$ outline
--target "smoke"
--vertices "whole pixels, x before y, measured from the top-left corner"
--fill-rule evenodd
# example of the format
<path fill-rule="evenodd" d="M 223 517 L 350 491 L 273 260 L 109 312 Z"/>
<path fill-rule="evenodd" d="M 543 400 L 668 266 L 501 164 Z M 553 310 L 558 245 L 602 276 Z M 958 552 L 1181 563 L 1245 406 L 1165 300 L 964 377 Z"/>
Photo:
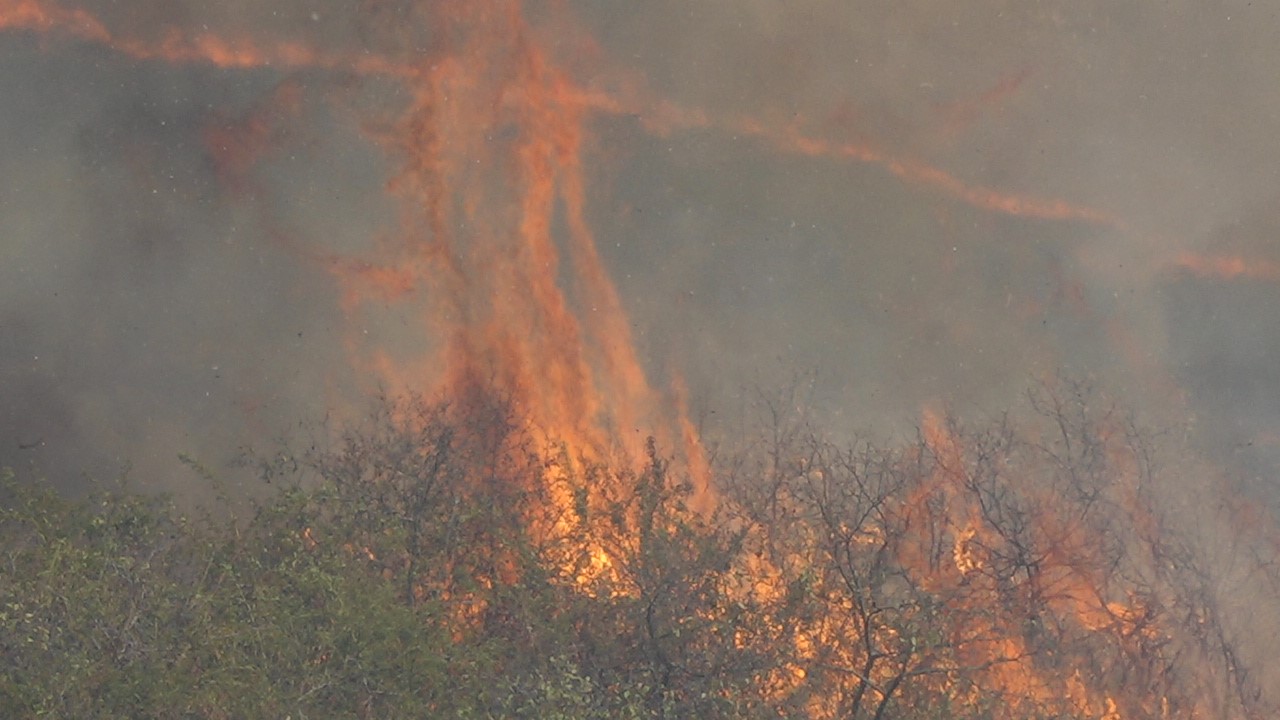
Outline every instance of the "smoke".
<path fill-rule="evenodd" d="M 970 5 L 803 2 L 681 3 L 532 3 L 525 9 L 540 42 L 584 92 L 599 92 L 617 106 L 590 114 L 583 152 L 588 222 L 622 300 L 645 371 L 659 388 L 683 375 L 697 415 L 736 410 L 746 387 L 780 385 L 800 371 L 838 429 L 911 427 L 924 406 L 943 404 L 976 415 L 1009 406 L 1026 386 L 1065 367 L 1175 425 L 1193 416 L 1209 451 L 1264 473 L 1267 442 L 1280 433 L 1274 405 L 1277 334 L 1260 322 L 1276 302 L 1274 279 L 1256 273 L 1192 272 L 1196 259 L 1239 257 L 1249 268 L 1274 263 L 1275 114 L 1280 102 L 1277 15 L 1256 3 Z M 302 418 L 349 412 L 377 385 L 375 354 L 421 364 L 438 341 L 418 316 L 440 296 L 411 287 L 375 298 L 350 290 L 353 275 L 382 272 L 403 208 L 385 189 L 404 162 L 381 136 L 410 101 L 393 71 L 456 39 L 412 3 L 368 0 L 362 3 L 66 3 L 100 21 L 107 35 L 73 23 L 8 22 L 1 37 L 0 232 L 7 261 L 0 265 L 0 464 L 36 468 L 64 487 L 126 470 L 141 483 L 187 495 L 201 483 L 176 457 L 183 452 L 224 474 L 241 446 L 261 446 Z M 41 3 L 0 2 L 8 17 Z"/>
<path fill-rule="evenodd" d="M 200 480 L 177 461 L 182 452 L 215 469 L 225 469 L 242 446 L 267 444 L 301 417 L 322 415 L 351 380 L 340 341 L 344 323 L 329 280 L 307 257 L 365 242 L 373 229 L 364 213 L 378 211 L 378 180 L 352 190 L 377 172 L 377 155 L 354 157 L 348 145 L 362 142 L 352 127 L 329 133 L 324 112 L 263 110 L 283 96 L 277 72 L 245 72 L 226 77 L 215 69 L 130 61 L 104 47 L 57 42 L 20 33 L 4 35 L 2 84 L 9 99 L 1 116 L 6 146 L 0 172 L 5 209 L 0 218 L 6 261 L 0 267 L 0 307 L 4 307 L 0 363 L 4 402 L 0 464 L 37 470 L 65 489 L 82 485 L 84 473 L 106 481 L 124 473 L 145 487 L 198 496 Z M 302 254 L 281 237 L 290 231 L 315 239 Z M 238 124 L 248 124 L 230 151 L 218 139 Z M 330 183 L 338 162 L 347 176 Z M 264 128 L 255 148 L 253 122 Z"/>
<path fill-rule="evenodd" d="M 1053 199 L 1095 211 L 1108 222 L 1038 219 L 985 208 L 879 161 L 799 152 L 771 141 L 718 128 L 637 138 L 640 148 L 605 170 L 621 200 L 600 210 L 625 289 L 661 347 L 698 348 L 682 354 L 696 389 L 721 384 L 710 396 L 723 397 L 749 372 L 798 366 L 818 369 L 819 395 L 838 408 L 862 411 L 855 424 L 918 416 L 920 404 L 941 399 L 969 409 L 1006 407 L 1027 384 L 1057 367 L 1102 378 L 1109 391 L 1154 408 L 1168 422 L 1192 413 L 1205 425 L 1236 424 L 1231 403 L 1206 387 L 1267 385 L 1268 331 L 1256 326 L 1272 304 L 1264 290 L 1230 308 L 1240 280 L 1223 277 L 1198 280 L 1214 312 L 1188 312 L 1178 305 L 1188 282 L 1178 256 L 1217 252 L 1222 228 L 1274 204 L 1276 90 L 1268 79 L 1280 60 L 1267 36 L 1280 20 L 1246 2 L 1210 9 L 1190 2 L 1121 8 L 1108 3 L 1042 3 L 1026 7 L 843 3 L 755 3 L 686 7 L 674 3 L 599 14 L 591 23 L 617 63 L 639 63 L 658 94 L 716 117 L 751 116 L 783 133 L 793 128 L 828 143 L 865 144 L 886 157 L 940 168 L 970 186 Z M 1211 314 L 1228 313 L 1256 339 L 1214 343 L 1215 368 L 1188 366 L 1183 359 L 1222 330 Z M 1250 268 L 1269 261 L 1272 233 L 1254 222 L 1250 249 L 1235 251 Z M 1176 398 L 1189 391 L 1191 408 Z"/>

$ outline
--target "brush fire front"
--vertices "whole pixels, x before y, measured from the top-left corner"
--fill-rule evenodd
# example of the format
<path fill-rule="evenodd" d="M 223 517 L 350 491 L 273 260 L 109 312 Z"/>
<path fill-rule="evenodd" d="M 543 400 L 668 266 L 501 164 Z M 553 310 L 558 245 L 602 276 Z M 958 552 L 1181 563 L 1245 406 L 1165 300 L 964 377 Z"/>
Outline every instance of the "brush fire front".
<path fill-rule="evenodd" d="M 1259 718 L 1266 703 L 1222 618 L 1211 553 L 1175 527 L 1185 512 L 1162 492 L 1151 440 L 1101 395 L 1064 382 L 1032 393 L 1028 414 L 974 429 L 930 406 L 922 411 L 916 442 L 845 447 L 778 414 L 759 439 L 713 456 L 690 409 L 690 391 L 677 368 L 662 383 L 642 358 L 633 323 L 596 242 L 590 161 L 606 152 L 593 132 L 600 118 L 630 118 L 647 133 L 707 132 L 752 142 L 765 153 L 865 166 L 913 192 L 981 214 L 1084 226 L 1101 233 L 1132 234 L 1131 223 L 1105 208 L 981 184 L 903 152 L 821 135 L 798 112 L 782 123 L 685 107 L 661 97 L 633 72 L 585 79 L 565 65 L 537 17 L 559 30 L 576 26 L 557 2 L 534 13 L 519 0 L 404 3 L 399 22 L 372 25 L 367 48 L 331 51 L 306 41 L 224 36 L 209 29 L 173 25 L 147 35 L 114 25 L 86 9 L 38 0 L 0 0 L 0 29 L 39 35 L 43 44 L 88 43 L 140 62 L 333 77 L 332 103 L 353 114 L 393 169 L 384 186 L 399 208 L 395 224 L 356 255 L 321 251 L 281 231 L 276 249 L 329 276 L 345 326 L 347 358 L 366 386 L 394 397 L 438 397 L 440 404 L 391 403 L 375 421 L 309 461 L 327 493 L 361 511 L 349 517 L 308 505 L 308 522 L 290 531 L 302 557 L 355 565 L 454 645 L 527 639 L 544 630 L 516 599 L 530 586 L 569 640 L 562 660 L 609 692 L 639 656 L 651 716 L 1082 718 Z M 234 203 L 252 203 L 254 168 L 305 104 L 311 85 L 283 83 L 241 123 L 221 118 L 201 136 L 215 174 Z M 1154 262 L 1205 278 L 1276 280 L 1273 264 L 1183 252 Z M 405 318 L 401 332 L 419 342 L 408 353 L 365 336 L 379 314 Z M 991 105 L 1017 93 L 1028 71 L 1008 77 L 978 100 Z M 350 101 L 366 83 L 386 88 L 381 105 L 365 114 Z M 311 654 L 317 668 L 339 660 L 327 650 Z M 1245 544 L 1266 542 L 1261 519 Z M 1079 290 L 1077 314 L 1093 313 Z"/>

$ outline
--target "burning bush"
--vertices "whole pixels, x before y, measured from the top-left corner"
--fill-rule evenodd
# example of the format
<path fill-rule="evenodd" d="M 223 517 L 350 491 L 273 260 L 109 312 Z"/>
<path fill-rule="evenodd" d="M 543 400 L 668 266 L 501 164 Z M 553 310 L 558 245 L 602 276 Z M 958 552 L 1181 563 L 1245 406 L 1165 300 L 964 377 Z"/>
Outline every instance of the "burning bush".
<path fill-rule="evenodd" d="M 652 443 L 639 469 L 571 457 L 562 446 L 539 447 L 510 403 L 493 393 L 454 403 L 386 402 L 364 425 L 309 453 L 280 452 L 261 467 L 281 489 L 244 520 L 189 519 L 166 503 L 110 494 L 78 506 L 6 481 L 1 640 L 8 660 L 0 677 L 0 705 L 9 716 L 355 716 L 1035 718 L 1250 717 L 1263 711 L 1220 611 L 1203 549 L 1173 530 L 1157 489 L 1163 480 L 1148 434 L 1094 396 L 1066 387 L 1033 395 L 1034 419 L 971 428 L 944 416 L 927 416 L 917 441 L 893 447 L 834 444 L 813 428 L 783 420 L 721 469 L 720 503 L 713 510 L 691 508 L 692 487 Z"/>

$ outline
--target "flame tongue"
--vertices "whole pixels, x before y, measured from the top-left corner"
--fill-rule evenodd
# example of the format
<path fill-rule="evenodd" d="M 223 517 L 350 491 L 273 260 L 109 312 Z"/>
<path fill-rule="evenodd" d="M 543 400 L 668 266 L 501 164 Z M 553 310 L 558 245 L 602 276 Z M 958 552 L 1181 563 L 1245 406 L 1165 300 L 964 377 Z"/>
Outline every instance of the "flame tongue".
<path fill-rule="evenodd" d="M 582 156 L 588 114 L 620 111 L 612 99 L 576 86 L 536 39 L 519 0 L 481 0 L 414 5 L 411 21 L 390 29 L 384 47 L 428 48 L 406 61 L 382 55 L 333 53 L 292 42 L 262 42 L 170 28 L 151 41 L 115 30 L 93 13 L 41 0 L 0 0 L 0 29 L 25 30 L 100 44 L 135 59 L 232 68 L 284 67 L 322 69 L 395 78 L 410 94 L 402 116 L 377 138 L 403 165 L 389 187 L 405 202 L 400 232 L 377 259 L 327 258 L 326 265 L 343 286 L 342 308 L 351 315 L 367 304 L 426 298 L 423 334 L 440 342 L 431 371 L 377 349 L 365 364 L 393 390 L 415 392 L 434 386 L 438 394 L 462 397 L 486 384 L 504 393 L 542 438 L 566 443 L 572 456 L 597 460 L 620 455 L 633 467 L 644 460 L 646 436 L 655 434 L 663 447 L 683 446 L 696 481 L 699 507 L 710 508 L 706 466 L 693 425 L 685 418 L 686 393 L 679 388 L 679 418 L 663 418 L 662 403 L 639 361 L 622 301 L 607 272 L 587 220 L 587 198 Z M 351 340 L 348 348 L 359 355 L 360 343 Z"/>
<path fill-rule="evenodd" d="M 441 392 L 490 383 L 505 393 L 542 437 L 566 443 L 573 455 L 596 460 L 621 454 L 634 465 L 644 459 L 644 438 L 653 433 L 668 448 L 682 438 L 689 453 L 700 453 L 691 423 L 681 419 L 678 430 L 664 427 L 660 400 L 637 357 L 626 314 L 598 250 L 587 220 L 586 182 L 582 159 L 587 116 L 602 102 L 578 87 L 537 42 L 517 0 L 433 4 L 425 23 L 433 29 L 433 53 L 421 59 L 409 84 L 413 99 L 397 126 L 382 139 L 405 164 L 391 186 L 406 201 L 403 231 L 385 263 L 398 273 L 363 272 L 359 278 L 345 278 L 349 286 L 376 288 L 378 277 L 392 277 L 402 284 L 406 267 L 428 299 L 427 335 L 443 339 L 439 354 Z M 411 378 L 404 389 L 421 388 L 423 378 Z M 706 496 L 704 470 L 698 473 L 702 496 Z M 704 468 L 700 459 L 690 458 L 690 466 Z"/>
<path fill-rule="evenodd" d="M 396 77 L 410 93 L 403 115 L 379 139 L 403 164 L 390 188 L 404 201 L 403 223 L 378 262 L 331 262 L 346 291 L 343 308 L 355 314 L 365 302 L 425 298 L 423 335 L 440 340 L 431 374 L 379 354 L 372 367 L 396 391 L 418 391 L 427 386 L 465 402 L 481 388 L 497 387 L 541 438 L 565 443 L 571 461 L 625 458 L 633 467 L 646 459 L 645 435 L 656 434 L 664 448 L 682 444 L 696 486 L 693 507 L 709 511 L 714 501 L 682 382 L 674 383 L 678 421 L 665 430 L 660 403 L 637 356 L 627 317 L 587 222 L 587 184 L 582 162 L 590 114 L 621 111 L 614 101 L 580 89 L 536 39 L 518 0 L 446 0 L 417 8 L 432 36 L 428 52 L 410 62 L 328 55 L 297 45 L 224 41 L 212 35 L 170 33 L 153 45 L 118 35 L 90 14 L 32 0 L 0 0 L 0 28 L 53 32 L 109 46 L 131 57 L 232 67 L 273 66 L 341 68 Z M 970 482 L 965 470 L 978 454 L 937 414 L 924 414 L 924 447 L 936 462 L 936 471 L 903 485 L 903 493 L 878 499 L 877 512 L 890 507 L 907 536 L 894 541 L 892 559 L 906 570 L 901 576 L 969 623 L 946 629 L 955 652 L 917 675 L 940 678 L 959 665 L 982 668 L 1004 694 L 1113 719 L 1121 716 L 1117 703 L 1099 684 L 1028 660 L 1031 637 L 1044 631 L 1033 622 L 1015 625 L 1009 612 L 984 612 L 988 608 L 1034 600 L 1080 640 L 1081 648 L 1103 634 L 1127 652 L 1144 641 L 1151 604 L 1107 572 L 1096 532 L 1050 491 L 1020 484 L 1001 488 L 1039 549 L 1027 566 L 998 576 L 989 569 L 999 553 L 1021 550 L 992 526 L 981 490 Z M 1123 230 L 1125 223 L 1101 210 L 966 184 L 938 167 L 892 156 L 873 147 L 811 138 L 795 126 L 772 129 L 752 120 L 714 121 L 704 114 L 665 105 L 661 121 L 674 127 L 716 127 L 757 139 L 774 150 L 878 165 L 897 178 L 992 212 L 1091 223 Z M 793 628 L 797 657 L 808 661 L 829 644 L 838 659 L 860 659 L 850 642 L 868 638 L 906 656 L 902 630 L 892 625 L 841 624 L 840 612 L 830 612 Z M 799 589 L 813 584 L 802 553 L 766 557 L 745 558 L 746 574 L 734 591 L 774 605 L 787 600 L 779 578 L 797 574 Z M 1174 265 L 1205 276 L 1275 279 L 1280 273 L 1272 264 L 1184 254 Z M 580 554 L 590 556 L 577 579 L 584 584 L 611 574 L 614 562 L 600 538 L 608 534 L 588 528 Z M 886 530 L 835 523 L 823 529 L 847 540 L 841 553 L 863 544 L 888 546 Z M 579 497 L 576 487 L 553 483 L 562 518 L 583 517 L 596 496 Z M 1126 508 L 1134 474 L 1117 459 L 1125 480 L 1109 490 L 1109 505 Z M 1128 518 L 1148 540 L 1159 528 L 1135 500 Z M 850 687 L 888 687 L 893 676 L 851 676 Z M 804 683 L 807 672 L 796 664 L 792 676 L 777 680 L 782 693 Z M 853 605 L 833 582 L 831 607 L 843 612 Z M 822 472 L 804 467 L 799 484 L 822 486 Z M 579 530 L 566 521 L 539 530 L 567 537 Z M 942 624 L 922 603 L 910 622 Z M 1103 436 L 1097 447 L 1119 456 Z M 611 548 L 639 541 L 614 537 Z M 898 681 L 913 669 L 899 663 Z"/>
<path fill-rule="evenodd" d="M 581 115 L 558 91 L 564 81 L 529 40 L 516 3 L 479 2 L 441 12 L 446 28 L 459 30 L 452 56 L 432 59 L 414 86 L 415 102 L 402 126 L 404 133 L 396 149 L 409 159 L 401 183 L 408 200 L 422 208 L 421 224 L 407 229 L 406 248 L 432 258 L 421 279 L 434 293 L 430 301 L 440 309 L 433 319 L 434 331 L 448 339 L 444 353 L 448 386 L 488 375 L 510 394 L 539 429 L 596 451 L 605 449 L 598 416 L 603 406 L 588 357 L 587 338 L 559 281 L 562 267 L 552 225 L 565 175 L 577 172 Z M 586 225 L 579 215 L 573 225 Z M 570 209 L 581 214 L 581 204 Z"/>

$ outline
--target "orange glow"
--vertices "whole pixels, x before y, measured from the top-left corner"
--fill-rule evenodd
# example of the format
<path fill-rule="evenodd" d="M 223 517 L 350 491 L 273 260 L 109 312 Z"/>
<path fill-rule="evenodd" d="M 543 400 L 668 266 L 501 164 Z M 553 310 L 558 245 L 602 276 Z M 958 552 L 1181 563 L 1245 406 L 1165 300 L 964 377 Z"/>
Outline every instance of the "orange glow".
<path fill-rule="evenodd" d="M 101 44 L 130 57 L 140 60 L 155 60 L 178 64 L 206 64 L 221 68 L 240 69 L 267 67 L 294 68 L 320 68 L 360 74 L 402 76 L 409 73 L 409 69 L 376 56 L 363 54 L 344 56 L 318 53 L 299 43 L 281 43 L 270 46 L 260 46 L 247 40 L 231 41 L 208 32 L 189 35 L 174 28 L 167 31 L 159 41 L 147 41 L 115 34 L 95 15 L 80 9 L 66 9 L 53 2 L 42 0 L 0 0 L 0 29 L 32 31 L 65 36 L 78 40 Z"/>
<path fill-rule="evenodd" d="M 543 448 L 551 510 L 532 528 L 563 581 L 589 596 L 634 594 L 627 561 L 637 554 L 641 509 L 629 506 L 606 520 L 600 517 L 625 483 L 661 464 L 645 441 L 678 449 L 678 473 L 691 481 L 690 516 L 707 517 L 731 501 L 716 493 L 710 461 L 689 411 L 689 390 L 677 372 L 668 389 L 654 387 L 638 354 L 628 315 L 588 222 L 589 194 L 584 162 L 593 114 L 637 114 L 651 133 L 706 128 L 757 140 L 774 151 L 878 166 L 900 181 L 997 214 L 1125 228 L 1123 221 L 1101 209 L 968 183 L 940 167 L 863 143 L 833 141 L 805 133 L 799 122 L 777 128 L 752 118 L 721 119 L 660 100 L 632 101 L 581 88 L 538 41 L 517 0 L 453 0 L 420 7 L 442 44 L 410 66 L 370 55 L 328 55 L 295 43 L 266 44 L 170 30 L 156 43 L 120 36 L 91 14 L 36 0 L 0 0 L 0 28 L 50 33 L 104 45 L 132 58 L 233 68 L 317 68 L 396 77 L 410 96 L 402 116 L 376 138 L 400 165 L 388 188 L 402 201 L 400 223 L 371 258 L 324 257 L 289 246 L 336 278 L 342 311 L 353 321 L 368 305 L 394 305 L 417 312 L 418 332 L 435 342 L 429 357 L 407 360 L 349 338 L 348 353 L 392 392 L 428 392 L 464 403 L 481 388 L 496 387 Z M 918 448 L 889 473 L 905 480 L 858 520 L 800 527 L 791 547 L 773 549 L 748 528 L 726 594 L 762 606 L 760 627 L 736 629 L 732 642 L 745 649 L 756 632 L 782 639 L 792 656 L 764 680 L 770 698 L 787 698 L 835 667 L 845 674 L 830 683 L 850 696 L 888 702 L 896 683 L 909 675 L 961 703 L 976 692 L 953 681 L 960 668 L 975 668 L 1009 704 L 996 715 L 1007 719 L 1047 709 L 1121 720 L 1126 701 L 1080 668 L 1049 668 L 1035 659 L 1036 617 L 1015 617 L 1015 603 L 1053 617 L 1064 636 L 1114 644 L 1128 653 L 1165 630 L 1151 623 L 1153 603 L 1109 576 L 1101 538 L 1064 499 L 1069 491 L 1045 478 L 1018 478 L 1016 463 L 975 470 L 976 465 L 1013 451 L 979 452 L 942 412 L 923 410 Z M 235 191 L 272 140 L 272 113 L 297 111 L 300 90 L 285 83 L 261 111 L 207 128 L 204 139 L 218 175 Z M 1119 478 L 1097 494 L 1126 512 L 1142 541 L 1158 542 L 1160 525 L 1145 503 L 1135 462 L 1120 448 L 1120 430 L 1101 424 L 1096 441 Z M 835 542 L 841 558 L 875 554 L 880 585 L 858 588 L 893 602 L 913 592 L 929 601 L 864 611 L 849 578 L 815 578 L 824 542 Z M 1280 263 L 1182 254 L 1173 265 L 1204 277 L 1280 280 Z M 1026 72 L 1004 79 L 976 102 L 951 109 L 955 131 L 978 109 L 1015 93 Z M 795 593 L 817 599 L 824 610 L 785 624 L 779 610 Z M 1015 474 L 1008 497 L 985 496 L 979 472 Z M 993 501 L 1007 502 L 1025 537 L 1011 539 L 993 519 Z M 815 719 L 837 715 L 840 699 L 814 695 L 801 703 Z M 830 479 L 801 459 L 796 485 L 814 492 Z M 517 583 L 515 563 L 499 559 L 488 583 Z M 804 499 L 778 498 L 779 516 L 796 513 Z M 1087 314 L 1083 292 L 1068 286 L 1063 295 Z M 350 555 L 380 560 L 368 546 L 347 545 Z M 1029 555 L 1011 570 L 997 567 L 1021 551 Z M 308 550 L 318 545 L 309 526 L 300 535 Z M 934 637 L 935 647 L 916 649 L 917 637 Z M 389 576 L 398 559 L 382 558 Z M 623 468 L 615 477 L 599 466 Z"/>
<path fill-rule="evenodd" d="M 690 477 L 694 484 L 694 493 L 691 500 L 694 509 L 702 513 L 709 513 L 717 502 L 713 485 L 712 471 L 704 450 L 698 431 L 689 416 L 688 401 L 688 390 L 682 376 L 676 375 L 672 383 L 676 403 L 677 417 L 680 429 L 681 444 L 687 464 Z"/>
<path fill-rule="evenodd" d="M 1257 258 L 1251 259 L 1240 256 L 1200 255 L 1189 252 L 1182 252 L 1174 259 L 1173 266 L 1199 277 L 1229 280 L 1236 279 L 1249 280 L 1280 281 L 1280 262 Z"/>
<path fill-rule="evenodd" d="M 1148 603 L 1128 589 L 1119 598 L 1103 555 L 1103 541 L 1074 512 L 1067 497 L 1039 483 L 1026 483 L 1017 506 L 1032 514 L 1033 534 L 1018 541 L 1040 545 L 1042 553 L 1036 561 L 1037 577 L 1025 577 L 1019 592 L 1032 592 L 1036 604 L 1062 622 L 1072 623 L 1083 636 L 1093 635 L 1136 648 L 1147 642 L 1160 646 L 1174 629 L 1159 626 Z M 999 586 L 990 584 L 993 570 L 985 566 L 991 553 L 1007 553 L 1009 539 L 991 525 L 993 496 L 983 496 L 970 477 L 972 463 L 962 441 L 937 412 L 924 410 L 920 433 L 938 465 L 931 483 L 909 502 L 928 514 L 930 505 L 946 514 L 942 519 L 952 534 L 950 565 L 930 565 L 924 552 L 911 546 L 901 559 L 918 573 L 922 583 L 940 593 L 953 593 L 968 607 L 1008 603 Z M 1075 674 L 1064 680 L 1038 666 L 1024 638 L 1025 628 L 979 612 L 963 630 L 972 638 L 985 637 L 985 641 L 954 641 L 965 650 L 965 661 L 978 665 L 991 664 L 991 681 L 1007 696 L 1030 701 L 1026 709 L 1056 707 L 1114 720 L 1127 717 L 1118 700 L 1095 678 Z M 1139 544 L 1157 549 L 1162 543 L 1159 524 L 1140 488 L 1140 472 L 1123 443 L 1123 431 L 1102 421 L 1095 429 L 1097 441 L 1105 448 L 1117 480 L 1110 491 L 1133 525 Z"/>
<path fill-rule="evenodd" d="M 95 16 L 82 10 L 66 10 L 53 3 L 43 2 L 39 0 L 3 0 L 0 4 L 0 28 L 16 30 L 28 30 L 46 33 L 54 31 L 62 32 L 79 39 L 111 45 L 112 35 Z"/>
<path fill-rule="evenodd" d="M 801 119 L 797 117 L 785 126 L 770 125 L 754 117 L 719 118 L 699 109 L 683 107 L 662 99 L 646 97 L 645 91 L 633 88 L 627 95 L 635 97 L 598 105 L 602 111 L 622 113 L 638 117 L 647 129 L 658 134 L 667 134 L 677 130 L 711 128 L 731 136 L 757 139 L 779 151 L 803 156 L 845 160 L 879 167 L 906 183 L 935 191 L 978 209 L 1001 214 L 1047 220 L 1076 221 L 1123 230 L 1125 224 L 1121 218 L 1103 210 L 1062 200 L 1006 191 L 969 183 L 941 168 L 915 158 L 895 155 L 868 142 L 830 140 L 803 132 Z M 1017 89 L 1024 75 L 1017 75 L 982 97 L 981 102 L 994 102 Z"/>
<path fill-rule="evenodd" d="M 781 151 L 815 157 L 843 159 L 879 166 L 904 182 L 929 188 L 976 208 L 1007 215 L 1082 222 L 1117 228 L 1125 226 L 1119 218 L 1096 208 L 971 184 L 943 169 L 914 158 L 895 156 L 868 143 L 830 141 L 803 133 L 798 122 L 778 129 L 753 118 L 717 119 L 700 110 L 681 107 L 661 99 L 630 101 L 577 87 L 554 68 L 529 37 L 517 2 L 503 8 L 489 1 L 485 10 L 458 12 L 442 8 L 439 13 L 465 23 L 469 31 L 478 31 L 480 22 L 517 24 L 534 84 L 523 89 L 534 93 L 525 98 L 553 114 L 540 117 L 547 121 L 558 114 L 554 130 L 564 134 L 543 138 L 564 173 L 554 173 L 558 192 L 568 207 L 576 261 L 588 294 L 608 307 L 613 290 L 597 281 L 591 269 L 597 264 L 592 237 L 582 216 L 583 198 L 579 148 L 584 113 L 593 112 L 638 116 L 654 132 L 711 127 L 733 135 L 761 139 Z M 206 32 L 191 36 L 172 28 L 158 44 L 114 35 L 97 17 L 82 10 L 67 10 L 43 0 L 0 0 L 0 28 L 64 34 L 77 39 L 104 44 L 132 58 L 180 63 L 202 63 L 224 68 L 311 68 L 397 77 L 425 89 L 451 72 L 439 66 L 429 71 L 369 54 L 331 55 L 320 53 L 300 43 L 282 43 L 267 47 L 245 40 L 232 41 Z M 961 118 L 972 114 L 977 106 L 994 103 L 1017 90 L 1028 72 L 1024 71 L 1003 80 L 973 103 L 952 108 Z M 641 390 L 622 345 L 607 345 L 605 354 L 618 380 L 633 393 Z M 600 317 L 605 325 L 618 316 L 605 310 Z M 534 203 L 549 201 L 553 195 L 530 195 Z M 480 53 L 483 43 L 468 50 Z M 605 331 L 617 336 L 618 326 Z M 431 92 L 439 97 L 441 86 Z"/>
<path fill-rule="evenodd" d="M 399 238 L 384 243 L 378 260 L 322 257 L 286 241 L 289 250 L 324 267 L 339 281 L 343 313 L 352 319 L 369 303 L 391 304 L 425 300 L 424 331 L 441 342 L 430 374 L 379 349 L 363 350 L 357 334 L 346 341 L 357 361 L 393 391 L 433 390 L 446 396 L 491 383 L 504 392 L 542 440 L 564 443 L 570 465 L 619 458 L 635 469 L 645 460 L 645 437 L 658 434 L 667 446 L 678 437 L 697 490 L 692 503 L 704 512 L 712 508 L 708 469 L 695 429 L 686 417 L 684 388 L 678 387 L 676 417 L 666 417 L 661 396 L 650 385 L 635 350 L 629 322 L 586 220 L 587 198 L 581 154 L 589 114 L 618 111 L 611 98 L 577 88 L 534 39 L 517 0 L 441 3 L 421 10 L 448 41 L 418 65 L 399 64 L 371 54 L 347 55 L 324 53 L 297 42 L 271 43 L 168 28 L 152 42 L 118 33 L 89 12 L 38 0 L 0 0 L 0 28 L 31 31 L 100 44 L 135 59 L 239 69 L 255 68 L 320 69 L 397 77 L 413 98 L 397 126 L 377 138 L 404 164 L 390 188 L 404 200 L 405 214 Z M 225 186 L 238 193 L 255 160 L 271 145 L 274 115 L 295 112 L 301 100 L 296 86 L 284 84 L 273 100 L 242 120 L 215 123 L 206 129 L 204 143 Z M 612 564 L 605 550 L 595 545 L 587 576 L 608 573 Z"/>
<path fill-rule="evenodd" d="M 1109 227 L 1122 227 L 1123 223 L 1116 217 L 1104 211 L 1059 200 L 1003 191 L 985 186 L 969 184 L 945 170 L 916 159 L 894 156 L 867 144 L 833 142 L 804 134 L 794 126 L 781 130 L 771 130 L 752 122 L 737 124 L 737 131 L 744 135 L 761 137 L 782 150 L 808 156 L 838 158 L 879 166 L 905 182 L 929 188 L 979 209 L 1009 215 L 1042 219 L 1079 221 Z"/>
<path fill-rule="evenodd" d="M 1018 92 L 1026 79 L 1031 73 L 1030 69 L 1025 68 L 1003 78 L 976 98 L 951 102 L 939 107 L 938 111 L 943 121 L 942 135 L 949 138 L 956 136 L 968 130 L 985 110 L 997 106 Z"/>
<path fill-rule="evenodd" d="M 212 162 L 222 187 L 237 195 L 246 195 L 251 171 L 265 153 L 271 149 L 282 132 L 284 121 L 292 119 L 299 113 L 303 100 L 301 85 L 293 82 L 283 82 L 264 100 L 243 117 L 235 118 L 218 116 L 203 129 L 202 138 L 205 149 Z"/>

